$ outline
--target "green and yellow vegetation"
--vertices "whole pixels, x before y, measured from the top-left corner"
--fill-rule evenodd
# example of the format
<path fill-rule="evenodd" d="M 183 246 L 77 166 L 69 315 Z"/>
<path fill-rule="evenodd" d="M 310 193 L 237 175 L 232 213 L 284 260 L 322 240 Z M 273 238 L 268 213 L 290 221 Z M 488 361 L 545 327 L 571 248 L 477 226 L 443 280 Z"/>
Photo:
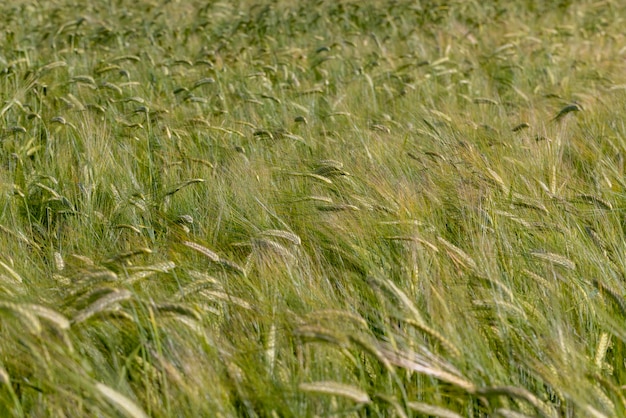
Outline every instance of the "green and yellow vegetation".
<path fill-rule="evenodd" d="M 0 6 L 0 416 L 232 417 L 381 416 L 416 417 L 626 417 L 626 34 L 626 6 L 620 1 L 317 1 L 15 0 Z"/>

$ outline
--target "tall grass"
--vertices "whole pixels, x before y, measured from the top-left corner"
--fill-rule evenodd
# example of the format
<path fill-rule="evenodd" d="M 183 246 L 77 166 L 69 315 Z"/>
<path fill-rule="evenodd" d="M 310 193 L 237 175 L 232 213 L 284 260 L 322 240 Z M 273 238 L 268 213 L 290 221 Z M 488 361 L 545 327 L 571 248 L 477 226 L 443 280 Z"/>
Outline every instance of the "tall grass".
<path fill-rule="evenodd" d="M 0 352 L 0 406 L 3 416 L 471 416 L 617 417 L 626 415 L 624 359 L 626 335 L 624 154 L 626 150 L 623 7 L 619 2 L 331 1 L 305 2 L 100 1 L 82 5 L 66 0 L 39 2 L 20 0 L 0 5 Z"/>

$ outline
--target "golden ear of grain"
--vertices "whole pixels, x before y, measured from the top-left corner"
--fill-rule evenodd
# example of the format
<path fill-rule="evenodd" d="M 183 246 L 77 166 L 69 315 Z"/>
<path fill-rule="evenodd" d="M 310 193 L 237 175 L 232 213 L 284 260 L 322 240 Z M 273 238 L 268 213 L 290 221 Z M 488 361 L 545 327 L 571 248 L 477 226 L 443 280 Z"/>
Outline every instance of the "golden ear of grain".
<path fill-rule="evenodd" d="M 128 398 L 110 387 L 100 383 L 96 383 L 96 389 L 112 404 L 121 412 L 125 415 L 132 418 L 149 418 L 148 416 L 141 408 Z"/>
<path fill-rule="evenodd" d="M 608 210 L 612 210 L 613 208 L 612 204 L 608 201 L 596 196 L 587 194 L 580 194 L 575 196 L 576 199 L 584 202 L 594 204 L 604 209 Z"/>
<path fill-rule="evenodd" d="M 370 355 L 374 358 L 381 364 L 385 367 L 386 370 L 392 374 L 395 374 L 395 371 L 391 364 L 387 359 L 382 351 L 377 347 L 375 343 L 366 337 L 362 335 L 355 334 L 349 336 L 349 341 L 356 346 L 365 353 Z"/>
<path fill-rule="evenodd" d="M 0 302 L 0 310 L 4 310 L 8 311 L 24 325 L 30 333 L 35 334 L 41 333 L 42 329 L 41 323 L 35 314 L 22 305 L 16 303 L 8 302 Z"/>
<path fill-rule="evenodd" d="M 178 303 L 165 303 L 154 305 L 154 310 L 159 313 L 164 314 L 173 314 L 185 316 L 197 321 L 201 321 L 201 316 L 199 312 L 189 306 Z"/>
<path fill-rule="evenodd" d="M 218 262 L 218 266 L 219 265 L 225 269 L 240 274 L 244 277 L 248 276 L 247 275 L 247 272 L 245 268 L 240 266 L 236 263 L 226 259 L 221 258 Z"/>
<path fill-rule="evenodd" d="M 96 86 L 96 83 L 92 76 L 84 75 L 78 75 L 71 78 L 70 83 L 79 83 L 86 84 L 94 86 Z"/>
<path fill-rule="evenodd" d="M 591 387 L 596 399 L 600 401 L 601 409 L 605 411 L 615 411 L 615 404 L 611 398 L 607 394 L 603 388 L 597 383 Z M 590 405 L 587 405 L 587 408 L 590 413 L 589 417 L 590 416 L 603 418 L 608 416 L 602 413 Z"/>
<path fill-rule="evenodd" d="M 183 244 L 184 245 L 202 254 L 208 258 L 210 260 L 214 262 L 218 262 L 220 259 L 219 255 L 211 250 L 197 243 L 190 241 L 184 241 Z"/>
<path fill-rule="evenodd" d="M 141 58 L 139 56 L 133 55 L 121 55 L 123 56 L 118 56 L 110 59 L 108 62 L 111 63 L 117 63 L 125 61 L 141 62 Z"/>
<path fill-rule="evenodd" d="M 523 413 L 510 410 L 509 409 L 499 408 L 494 411 L 496 417 L 509 418 L 533 418 L 532 416 L 524 414 Z"/>
<path fill-rule="evenodd" d="M 120 253 L 113 256 L 103 261 L 103 263 L 109 264 L 113 263 L 117 263 L 128 259 L 138 255 L 143 255 L 152 254 L 152 249 L 143 247 L 145 248 L 140 248 L 125 252 Z"/>
<path fill-rule="evenodd" d="M 178 370 L 174 364 L 173 364 L 161 355 L 155 349 L 150 349 L 150 355 L 158 361 L 158 365 L 161 371 L 165 373 L 171 381 L 183 388 L 187 389 L 188 386 L 184 378 Z"/>
<path fill-rule="evenodd" d="M 293 200 L 292 203 L 302 202 L 309 201 L 314 201 L 328 203 L 333 203 L 333 202 L 332 198 L 327 197 L 323 196 L 307 196 L 305 197 Z"/>
<path fill-rule="evenodd" d="M 73 318 L 72 323 L 75 324 L 83 322 L 99 312 L 100 312 L 111 306 L 120 302 L 131 298 L 133 294 L 129 291 L 124 289 L 114 289 L 114 290 L 94 302 L 86 308 L 81 311 Z"/>
<path fill-rule="evenodd" d="M 269 372 L 272 374 L 275 366 L 276 354 L 276 327 L 275 323 L 272 323 L 271 327 L 268 333 L 265 350 L 265 353 L 268 365 Z"/>
<path fill-rule="evenodd" d="M 602 368 L 604 361 L 605 356 L 610 343 L 610 336 L 607 332 L 603 332 L 600 336 L 596 353 L 594 361 L 598 368 Z"/>
<path fill-rule="evenodd" d="M 20 275 L 12 268 L 7 264 L 1 261 L 0 262 L 0 266 L 4 268 L 9 274 L 10 277 L 13 278 L 16 282 L 21 283 L 23 281 Z"/>
<path fill-rule="evenodd" d="M 139 267 L 137 272 L 129 276 L 124 282 L 127 284 L 131 284 L 149 277 L 157 273 L 166 273 L 175 268 L 176 264 L 170 261 L 167 261 L 160 263 L 149 266 L 145 266 Z"/>
<path fill-rule="evenodd" d="M 620 292 L 606 284 L 601 282 L 597 279 L 593 279 L 592 282 L 595 287 L 599 290 L 602 296 L 608 296 L 619 308 L 622 314 L 626 316 L 626 299 L 622 296 Z"/>
<path fill-rule="evenodd" d="M 252 305 L 246 301 L 240 298 L 233 296 L 221 291 L 213 290 L 202 290 L 198 293 L 211 300 L 215 300 L 215 299 L 232 303 L 245 309 L 250 310 L 252 309 Z"/>
<path fill-rule="evenodd" d="M 71 262 L 76 263 L 80 263 L 81 266 L 93 267 L 95 264 L 93 260 L 88 257 L 82 255 L 76 254 L 70 254 L 69 257 Z"/>
<path fill-rule="evenodd" d="M 58 328 L 62 330 L 69 329 L 70 325 L 70 321 L 63 315 L 49 308 L 40 305 L 34 304 L 26 304 L 21 306 L 33 313 L 39 317 L 45 319 L 56 326 Z"/>
<path fill-rule="evenodd" d="M 549 282 L 549 281 L 535 273 L 531 271 L 526 269 L 523 269 L 520 271 L 528 277 L 534 280 L 539 284 L 546 288 L 551 288 L 553 284 Z"/>
<path fill-rule="evenodd" d="M 211 287 L 221 289 L 222 287 L 220 282 L 215 278 L 205 273 L 196 271 L 190 271 L 189 273 L 192 278 L 198 279 L 183 287 L 180 291 L 175 297 L 176 300 L 180 300 L 185 298 L 202 290 Z"/>
<path fill-rule="evenodd" d="M 448 115 L 442 112 L 435 109 L 428 109 L 430 113 L 442 119 L 443 119 L 449 123 L 453 122 L 452 121 L 452 118 Z M 433 63 L 433 65 L 438 65 L 434 63 Z"/>
<path fill-rule="evenodd" d="M 296 245 L 301 245 L 301 238 L 297 235 L 291 232 L 283 230 L 266 230 L 261 233 L 261 235 L 273 237 L 278 237 L 287 240 Z"/>
<path fill-rule="evenodd" d="M 52 62 L 42 66 L 37 71 L 39 75 L 42 75 L 56 68 L 65 67 L 68 65 L 65 61 L 55 61 L 57 62 Z"/>
<path fill-rule="evenodd" d="M 550 197 L 554 197 L 554 195 L 549 187 L 543 182 L 541 180 L 535 179 L 543 191 Z"/>
<path fill-rule="evenodd" d="M 530 229 L 532 228 L 532 224 L 524 219 L 516 216 L 510 213 L 505 211 L 495 210 L 494 213 L 505 217 L 521 225 L 526 228 Z"/>
<path fill-rule="evenodd" d="M 508 396 L 517 399 L 524 400 L 534 407 L 541 416 L 548 418 L 556 418 L 557 416 L 556 410 L 552 408 L 528 390 L 522 387 L 506 386 L 500 386 L 498 387 L 488 387 L 478 388 L 474 393 L 478 395 L 489 396 Z"/>
<path fill-rule="evenodd" d="M 323 310 L 316 310 L 305 316 L 308 320 L 319 322 L 325 320 L 333 322 L 340 321 L 343 323 L 349 321 L 365 329 L 367 328 L 368 324 L 366 320 L 358 314 L 344 310 L 327 309 Z"/>
<path fill-rule="evenodd" d="M 486 169 L 492 178 L 500 187 L 503 192 L 504 193 L 508 193 L 508 188 L 500 176 L 493 170 L 487 167 Z"/>
<path fill-rule="evenodd" d="M 395 297 L 405 306 L 412 315 L 417 324 L 425 325 L 425 321 L 423 317 L 411 299 L 397 286 L 391 280 L 387 279 L 379 282 L 392 292 Z"/>
<path fill-rule="evenodd" d="M 9 385 L 11 384 L 11 380 L 9 375 L 5 368 L 4 367 L 0 365 L 0 385 Z"/>
<path fill-rule="evenodd" d="M 402 404 L 395 398 L 393 396 L 387 395 L 380 393 L 376 393 L 372 396 L 374 396 L 376 400 L 388 405 L 392 408 L 389 409 L 390 413 L 392 411 L 396 414 L 390 414 L 390 416 L 395 416 L 399 418 L 410 418 L 406 411 L 406 404 L 403 400 Z"/>
<path fill-rule="evenodd" d="M 538 251 L 534 251 L 529 254 L 535 257 L 549 262 L 555 265 L 561 266 L 570 270 L 575 270 L 577 265 L 566 257 L 558 254 L 547 252 Z"/>
<path fill-rule="evenodd" d="M 177 315 L 172 319 L 174 319 L 187 327 L 203 338 L 207 338 L 206 331 L 199 322 L 191 318 L 186 316 Z"/>
<path fill-rule="evenodd" d="M 506 314 L 515 317 L 522 318 L 527 321 L 527 315 L 525 311 L 520 307 L 511 303 L 506 302 L 501 300 L 493 300 L 473 300 L 472 303 L 475 306 L 480 309 L 485 309 L 492 310 L 500 315 Z"/>
<path fill-rule="evenodd" d="M 475 271 L 478 271 L 478 267 L 475 261 L 466 253 L 458 247 L 441 237 L 437 237 L 438 241 L 446 247 L 448 255 L 456 262 L 464 267 L 469 268 Z"/>
<path fill-rule="evenodd" d="M 512 195 L 513 199 L 511 203 L 512 205 L 542 212 L 546 215 L 549 215 L 549 211 L 543 203 L 532 198 L 518 193 L 513 193 Z"/>
<path fill-rule="evenodd" d="M 264 238 L 254 238 L 252 242 L 253 247 L 259 250 L 266 251 L 268 250 L 274 253 L 279 255 L 285 259 L 296 260 L 296 256 L 288 249 L 284 246 L 273 240 Z"/>
<path fill-rule="evenodd" d="M 370 403 L 371 400 L 368 394 L 360 389 L 350 385 L 332 381 L 319 381 L 321 382 L 302 383 L 299 385 L 299 389 L 306 392 L 311 392 L 330 395 L 343 397 L 351 400 L 357 403 L 364 404 Z"/>
<path fill-rule="evenodd" d="M 304 325 L 299 327 L 294 331 L 294 335 L 306 342 L 324 342 L 336 345 L 340 347 L 347 345 L 348 339 L 345 335 L 324 327 L 316 325 Z"/>
<path fill-rule="evenodd" d="M 21 231 L 14 231 L 10 229 L 5 226 L 0 224 L 0 231 L 1 231 L 15 238 L 23 243 L 35 248 L 39 247 L 35 242 L 30 239 Z M 14 189 L 14 193 L 18 194 L 22 193 L 17 187 Z"/>
<path fill-rule="evenodd" d="M 155 271 L 140 271 L 136 273 L 135 273 L 128 277 L 128 279 L 124 280 L 124 283 L 128 284 L 132 284 L 136 282 L 147 278 L 155 274 Z"/>
<path fill-rule="evenodd" d="M 506 294 L 509 300 L 512 301 L 516 300 L 512 290 L 504 283 L 500 280 L 484 276 L 479 278 L 479 280 L 483 281 L 489 285 L 489 286 L 495 290 L 497 287 L 502 293 Z"/>
<path fill-rule="evenodd" d="M 333 184 L 332 180 L 324 176 L 313 173 L 288 172 L 285 173 L 285 174 L 298 177 L 304 177 L 314 179 L 323 182 L 327 184 Z"/>
<path fill-rule="evenodd" d="M 54 253 L 54 258 L 56 270 L 60 272 L 61 271 L 63 271 L 65 267 L 65 263 L 63 258 L 60 252 L 56 251 Z"/>
<path fill-rule="evenodd" d="M 424 324 L 419 323 L 410 319 L 407 319 L 403 321 L 414 327 L 425 334 L 428 335 L 440 343 L 441 347 L 443 347 L 449 354 L 458 359 L 461 355 L 461 351 L 451 342 L 445 338 L 442 334 L 438 332 L 434 329 Z"/>
<path fill-rule="evenodd" d="M 330 177 L 338 175 L 349 175 L 343 169 L 343 163 L 338 161 L 328 159 L 330 160 L 322 160 L 315 164 L 314 170 L 313 172 L 318 175 L 325 177 Z"/>
<path fill-rule="evenodd" d="M 423 239 L 416 236 L 385 236 L 384 239 L 396 241 L 410 241 L 418 243 L 423 245 L 427 247 L 436 253 L 438 253 L 439 249 L 433 244 Z"/>
<path fill-rule="evenodd" d="M 105 82 L 100 85 L 100 88 L 104 88 L 115 91 L 117 93 L 120 95 L 124 94 L 123 93 L 122 89 L 120 87 L 113 83 L 109 82 Z"/>
<path fill-rule="evenodd" d="M 426 403 L 418 402 L 412 401 L 414 402 L 408 402 L 407 405 L 409 409 L 428 416 L 443 418 L 462 418 L 462 416 L 448 409 L 437 406 L 431 405 Z"/>
<path fill-rule="evenodd" d="M 433 363 L 430 359 L 426 359 L 414 352 L 397 350 L 393 348 L 381 347 L 381 352 L 390 364 L 409 370 L 432 377 L 455 386 L 469 393 L 475 393 L 477 389 L 475 385 L 470 381 L 453 370 L 452 365 L 446 364 L 441 365 Z"/>

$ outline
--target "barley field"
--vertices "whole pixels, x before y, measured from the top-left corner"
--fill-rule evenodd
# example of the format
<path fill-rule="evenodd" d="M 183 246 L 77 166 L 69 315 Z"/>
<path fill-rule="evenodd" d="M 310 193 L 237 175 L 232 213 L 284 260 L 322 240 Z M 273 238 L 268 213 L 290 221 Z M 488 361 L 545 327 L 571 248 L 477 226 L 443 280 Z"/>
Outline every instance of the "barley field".
<path fill-rule="evenodd" d="M 626 416 L 626 26 L 626 5 L 621 1 L 331 0 L 305 1 L 95 0 L 11 0 L 0 4 L 0 415 L 19 417 L 621 417 Z"/>

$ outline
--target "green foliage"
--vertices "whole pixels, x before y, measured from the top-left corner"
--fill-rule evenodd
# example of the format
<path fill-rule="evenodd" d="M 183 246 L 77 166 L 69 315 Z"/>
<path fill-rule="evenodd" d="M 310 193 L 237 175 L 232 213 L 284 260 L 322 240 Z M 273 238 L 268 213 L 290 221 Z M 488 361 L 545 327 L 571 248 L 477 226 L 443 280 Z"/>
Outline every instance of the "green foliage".
<path fill-rule="evenodd" d="M 0 410 L 2 416 L 473 416 L 624 416 L 626 271 L 623 254 L 626 133 L 623 59 L 626 10 L 619 2 L 333 1 L 102 1 L 88 2 L 19 0 L 0 5 Z"/>

